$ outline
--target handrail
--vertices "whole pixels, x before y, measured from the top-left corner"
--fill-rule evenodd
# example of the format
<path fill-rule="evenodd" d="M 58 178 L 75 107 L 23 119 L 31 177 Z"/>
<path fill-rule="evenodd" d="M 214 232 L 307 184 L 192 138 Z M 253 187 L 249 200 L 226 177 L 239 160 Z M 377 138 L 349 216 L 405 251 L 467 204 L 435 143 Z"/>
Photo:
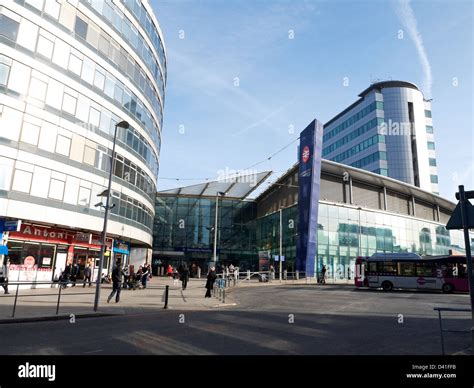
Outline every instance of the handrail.
<path fill-rule="evenodd" d="M 445 353 L 444 338 L 443 332 L 457 333 L 469 333 L 472 331 L 470 330 L 459 330 L 447 329 L 443 329 L 441 312 L 443 311 L 454 312 L 469 312 L 473 311 L 471 309 L 463 308 L 441 307 L 434 307 L 433 309 L 434 311 L 438 311 L 438 316 L 440 328 L 441 346 L 442 350 L 442 354 L 444 357 Z M 474 353 L 474 348 L 473 351 Z"/>

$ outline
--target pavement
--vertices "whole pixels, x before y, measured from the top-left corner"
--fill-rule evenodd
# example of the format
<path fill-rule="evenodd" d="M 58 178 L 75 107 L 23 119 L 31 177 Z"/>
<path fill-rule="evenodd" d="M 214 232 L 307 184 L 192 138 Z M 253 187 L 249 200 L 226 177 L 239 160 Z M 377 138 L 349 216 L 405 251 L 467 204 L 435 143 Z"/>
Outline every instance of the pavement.
<path fill-rule="evenodd" d="M 227 291 L 226 304 L 218 303 L 217 298 L 203 299 L 203 281 L 192 281 L 188 290 L 184 292 L 187 302 L 170 299 L 170 309 L 164 311 L 157 289 L 124 292 L 123 305 L 107 306 L 101 303 L 101 308 L 124 312 L 111 316 L 98 316 L 93 319 L 78 316 L 75 321 L 68 320 L 31 322 L 16 324 L 13 333 L 10 325 L 0 325 L 0 336 L 2 343 L 0 354 L 16 355 L 142 355 L 150 354 L 159 355 L 349 355 L 441 355 L 438 315 L 432 307 L 456 307 L 465 308 L 469 306 L 469 296 L 464 294 L 450 294 L 403 291 L 384 292 L 375 290 L 357 290 L 353 287 L 337 285 L 270 284 L 266 286 L 245 283 Z M 446 354 L 469 354 L 470 334 L 448 333 L 445 337 Z M 470 329 L 470 313 L 447 313 L 443 321 L 447 329 Z M 155 297 L 156 301 L 146 300 L 145 293 Z M 156 279 L 155 287 L 163 283 L 163 279 Z M 92 294 L 87 311 L 91 309 Z M 127 307 L 134 302 L 136 307 Z"/>
<path fill-rule="evenodd" d="M 56 315 L 59 292 L 59 288 L 42 288 L 23 290 L 19 290 L 14 318 L 12 317 L 14 308 L 15 292 L 6 295 L 0 293 L 0 324 L 7 323 L 70 318 L 72 314 L 79 317 L 86 317 L 116 315 L 122 315 L 134 313 L 153 312 L 163 310 L 165 302 L 164 298 L 165 286 L 169 285 L 168 309 L 191 310 L 211 309 L 222 305 L 217 298 L 203 298 L 206 292 L 204 279 L 190 279 L 186 290 L 181 290 L 181 285 L 177 286 L 173 285 L 173 281 L 166 278 L 154 277 L 148 283 L 147 288 L 134 290 L 122 289 L 119 303 L 115 303 L 115 297 L 107 304 L 107 298 L 112 290 L 111 284 L 103 284 L 101 288 L 99 307 L 97 312 L 93 311 L 95 295 L 95 285 L 83 287 L 80 282 L 74 287 L 69 286 L 61 291 L 60 306 Z"/>

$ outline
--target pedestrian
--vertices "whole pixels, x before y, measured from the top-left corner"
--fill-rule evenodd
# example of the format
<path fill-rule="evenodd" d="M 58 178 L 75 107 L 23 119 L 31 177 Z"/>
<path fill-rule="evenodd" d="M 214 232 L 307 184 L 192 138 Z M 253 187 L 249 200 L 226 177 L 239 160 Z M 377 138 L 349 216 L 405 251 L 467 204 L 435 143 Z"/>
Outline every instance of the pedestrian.
<path fill-rule="evenodd" d="M 107 299 L 108 304 L 115 294 L 116 294 L 116 303 L 118 303 L 120 299 L 120 296 L 122 280 L 123 271 L 121 267 L 121 263 L 120 260 L 116 260 L 116 265 L 112 272 L 112 280 L 113 286 L 112 291 Z"/>
<path fill-rule="evenodd" d="M 326 282 L 325 283 L 326 277 L 326 272 L 327 270 L 325 265 L 323 265 L 321 272 L 321 283 L 325 284 Z"/>
<path fill-rule="evenodd" d="M 4 294 L 9 294 L 8 289 L 9 266 L 10 262 L 8 256 L 4 256 L 3 262 L 1 266 L 0 267 L 0 283 L 4 290 Z"/>
<path fill-rule="evenodd" d="M 172 278 L 173 274 L 173 269 L 171 265 L 169 263 L 167 269 L 167 274 L 168 278 Z"/>
<path fill-rule="evenodd" d="M 201 268 L 198 264 L 197 269 L 197 276 L 199 280 L 201 277 Z"/>
<path fill-rule="evenodd" d="M 173 285 L 177 286 L 179 283 L 179 278 L 180 276 L 177 269 L 175 267 L 173 270 Z"/>
<path fill-rule="evenodd" d="M 92 264 L 88 263 L 84 270 L 84 274 L 83 289 L 88 281 L 89 284 L 89 287 L 91 287 L 91 282 L 92 270 L 91 265 Z"/>
<path fill-rule="evenodd" d="M 148 277 L 149 274 L 148 267 L 145 262 L 145 264 L 142 268 L 142 287 L 145 288 L 146 288 Z"/>
<path fill-rule="evenodd" d="M 209 272 L 207 276 L 206 286 L 205 286 L 207 290 L 205 296 L 205 298 L 211 297 L 211 291 L 213 290 L 213 286 L 217 277 L 215 270 L 215 267 L 211 267 Z"/>
<path fill-rule="evenodd" d="M 184 290 L 186 289 L 189 278 L 189 271 L 185 265 L 181 273 L 181 279 L 180 279 L 182 282 L 182 290 Z"/>
<path fill-rule="evenodd" d="M 70 278 L 72 283 L 72 287 L 75 287 L 76 285 L 76 281 L 78 277 L 80 270 L 80 268 L 77 262 L 77 260 L 73 265 L 71 270 L 71 274 Z"/>

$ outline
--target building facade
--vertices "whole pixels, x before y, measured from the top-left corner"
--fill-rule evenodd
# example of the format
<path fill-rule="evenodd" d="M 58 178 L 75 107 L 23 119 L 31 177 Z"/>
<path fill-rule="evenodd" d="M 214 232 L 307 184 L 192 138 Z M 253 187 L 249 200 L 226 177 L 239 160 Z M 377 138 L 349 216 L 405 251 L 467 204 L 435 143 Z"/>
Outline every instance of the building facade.
<path fill-rule="evenodd" d="M 354 264 L 357 256 L 369 256 L 377 252 L 412 252 L 422 255 L 440 255 L 465 252 L 462 232 L 455 230 L 447 231 L 445 226 L 456 204 L 432 193 L 394 179 L 323 159 L 322 165 L 318 222 L 310 227 L 317 229 L 318 239 L 315 267 L 316 272 L 326 264 L 329 277 L 339 281 L 352 281 L 354 277 Z M 222 231 L 217 244 L 218 258 L 221 265 L 234 265 L 243 269 L 262 270 L 262 256 L 278 270 L 280 264 L 273 260 L 280 250 L 280 229 L 282 240 L 282 255 L 286 257 L 283 268 L 291 272 L 296 269 L 296 245 L 298 233 L 298 195 L 299 189 L 298 164 L 295 164 L 272 185 L 252 201 L 247 198 L 219 199 L 218 229 Z M 173 265 L 197 263 L 201 266 L 212 260 L 216 197 L 199 190 L 181 189 L 157 193 L 153 256 L 163 266 L 169 263 Z"/>
<path fill-rule="evenodd" d="M 159 161 L 166 75 L 166 59 L 164 43 L 158 22 L 147 0 L 102 1 L 80 0 L 0 0 L 0 219 L 21 220 L 21 228 L 3 234 L 3 241 L 7 243 L 11 264 L 22 271 L 25 257 L 36 260 L 31 270 L 50 278 L 69 261 L 77 262 L 82 268 L 89 261 L 94 267 L 99 254 L 104 212 L 98 204 L 102 198 L 97 196 L 107 188 L 115 125 L 124 120 L 131 125 L 127 129 L 118 127 L 111 196 L 113 207 L 109 218 L 106 269 L 113 257 L 120 257 L 129 262 L 132 249 L 151 249 L 155 198 Z"/>
<path fill-rule="evenodd" d="M 439 194 L 434 135 L 430 101 L 424 99 L 423 95 L 416 85 L 403 81 L 385 81 L 373 84 L 361 93 L 358 100 L 333 118 L 324 125 L 323 148 L 323 157 L 330 160 L 384 175 L 435 193 Z"/>

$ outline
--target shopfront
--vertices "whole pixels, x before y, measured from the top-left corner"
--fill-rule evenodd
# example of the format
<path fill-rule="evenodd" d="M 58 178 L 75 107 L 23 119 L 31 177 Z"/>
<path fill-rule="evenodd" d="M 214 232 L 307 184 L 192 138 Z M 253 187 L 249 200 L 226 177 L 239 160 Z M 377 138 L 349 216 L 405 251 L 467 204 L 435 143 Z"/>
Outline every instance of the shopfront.
<path fill-rule="evenodd" d="M 98 236 L 88 233 L 81 233 L 71 230 L 54 228 L 23 223 L 19 232 L 9 232 L 7 244 L 8 248 L 8 256 L 10 260 L 10 271 L 9 276 L 11 283 L 16 281 L 30 283 L 57 281 L 68 264 L 78 264 L 80 270 L 78 278 L 82 280 L 84 267 L 89 263 L 95 268 L 100 254 L 100 242 Z M 35 284 L 34 288 L 51 286 L 48 284 Z M 26 285 L 19 288 L 29 288 L 33 285 Z M 111 238 L 106 244 L 111 247 Z M 108 254 L 110 258 L 110 249 Z"/>
<path fill-rule="evenodd" d="M 130 244 L 122 240 L 118 239 L 114 239 L 113 248 L 114 255 L 114 259 L 115 261 L 120 260 L 122 266 L 124 266 L 129 265 L 130 245 Z M 114 265 L 112 264 L 109 269 L 112 269 Z M 105 268 L 109 268 L 110 267 L 105 267 Z"/>

